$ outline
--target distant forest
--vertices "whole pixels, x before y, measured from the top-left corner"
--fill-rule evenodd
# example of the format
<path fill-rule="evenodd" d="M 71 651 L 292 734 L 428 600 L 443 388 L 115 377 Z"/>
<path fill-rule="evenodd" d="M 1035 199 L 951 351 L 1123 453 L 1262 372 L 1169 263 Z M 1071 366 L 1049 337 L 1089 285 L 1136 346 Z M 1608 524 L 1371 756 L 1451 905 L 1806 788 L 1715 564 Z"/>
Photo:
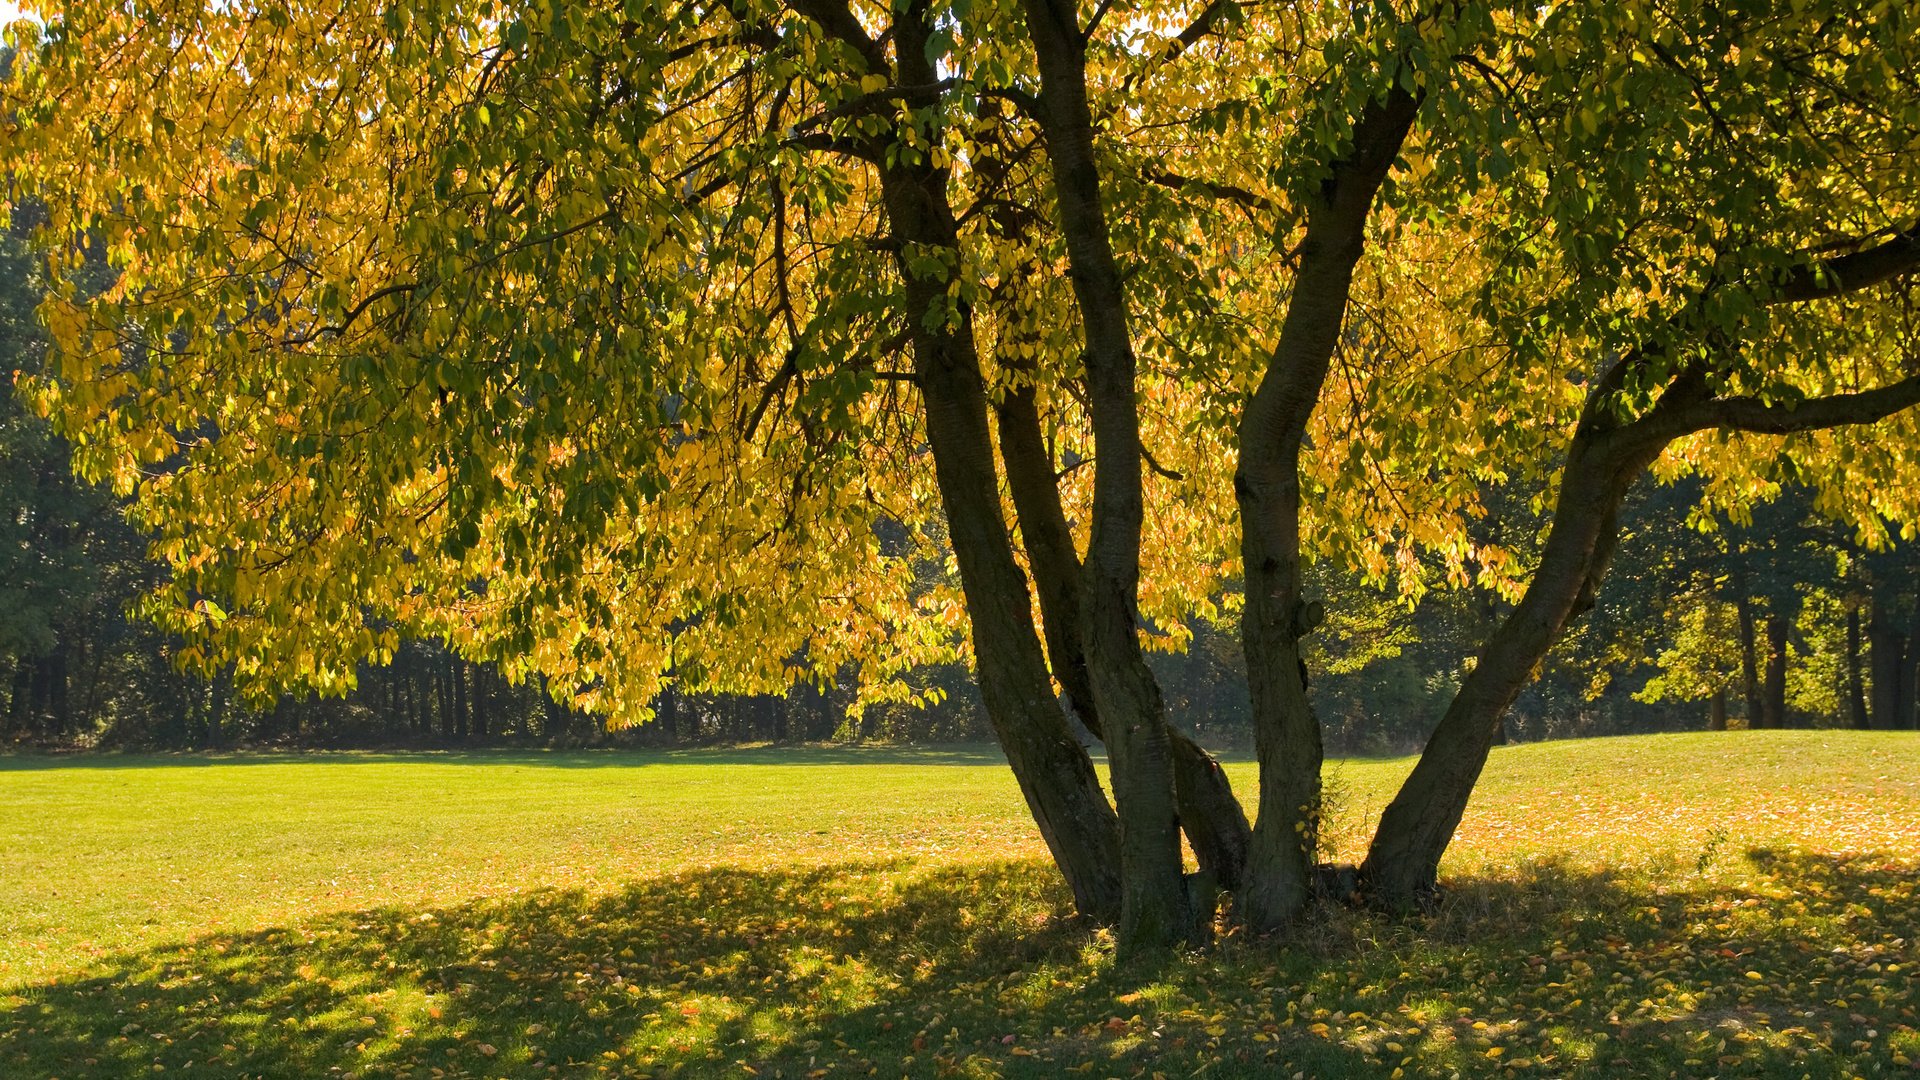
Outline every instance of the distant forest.
<path fill-rule="evenodd" d="M 34 315 L 35 275 L 24 241 L 31 214 L 17 213 L 0 253 L 0 456 L 0 745 L 58 748 L 417 747 L 509 745 L 688 745 L 758 741 L 953 741 L 991 738 L 981 704 L 966 669 L 956 665 L 919 673 L 944 699 L 931 707 L 877 706 L 851 716 L 852 692 L 800 688 L 786 698 L 663 694 L 653 723 L 618 731 L 555 703 L 536 685 L 512 685 L 494 665 L 468 662 L 433 640 L 407 641 L 390 666 L 360 671 L 358 690 L 341 699 L 284 700 L 264 708 L 240 699 L 229 679 L 184 675 L 174 661 L 179 645 L 137 615 L 139 600 L 162 573 L 112 494 L 74 479 L 66 445 L 12 394 L 12 372 L 33 371 L 45 347 Z M 1818 516 L 1805 493 L 1783 476 L 1780 493 L 1748 522 L 1687 520 L 1699 492 L 1644 483 L 1626 508 L 1624 538 L 1606 586 L 1508 717 L 1507 737 L 1514 740 L 1725 727 L 1917 727 L 1920 542 L 1871 553 Z M 1329 612 L 1308 669 L 1331 749 L 1346 754 L 1407 752 L 1420 746 L 1462 673 L 1456 663 L 1506 611 L 1502 598 L 1474 587 L 1434 591 L 1412 605 L 1322 565 L 1314 585 Z M 1193 626 L 1189 649 L 1153 656 L 1173 721 L 1216 747 L 1249 743 L 1247 691 L 1235 624 Z M 1535 490 L 1494 490 L 1483 527 L 1517 550 L 1542 531 Z"/>

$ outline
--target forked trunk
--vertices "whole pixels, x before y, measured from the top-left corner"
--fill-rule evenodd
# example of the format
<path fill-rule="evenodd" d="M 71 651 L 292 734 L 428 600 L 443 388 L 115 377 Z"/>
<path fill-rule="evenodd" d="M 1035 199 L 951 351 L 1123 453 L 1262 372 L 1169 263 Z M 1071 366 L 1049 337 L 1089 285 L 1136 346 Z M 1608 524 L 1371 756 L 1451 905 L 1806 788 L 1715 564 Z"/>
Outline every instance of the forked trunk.
<path fill-rule="evenodd" d="M 1201 931 L 1184 877 L 1169 738 L 1159 687 L 1144 659 L 1135 618 L 1144 509 L 1135 360 L 1128 323 L 1127 303 L 1106 223 L 1085 76 L 1085 38 L 1072 0 L 1026 0 L 1026 18 L 1041 74 L 1040 114 L 1086 347 L 1086 384 L 1095 452 L 1093 509 L 1088 550 L 1082 574 L 1080 628 L 1095 705 L 1103 726 L 1120 820 L 1123 899 L 1118 945 L 1123 954 L 1196 939 Z"/>
<path fill-rule="evenodd" d="M 963 304 L 933 327 L 926 314 L 948 306 L 948 276 L 918 273 L 903 261 L 916 374 L 924 400 L 928 437 L 971 624 L 979 681 L 988 716 L 1036 822 L 1084 917 L 1111 923 L 1121 914 L 1119 838 L 1115 817 L 1086 753 L 1074 736 L 1055 695 L 1033 621 L 1027 580 L 1015 561 L 1009 533 L 1002 515 L 984 385 L 974 344 L 971 316 Z M 928 168 L 897 167 L 883 171 L 883 191 L 894 236 L 903 243 L 957 250 L 957 231 L 945 189 L 945 173 Z"/>
<path fill-rule="evenodd" d="M 1052 457 L 1046 447 L 1032 386 L 1024 385 L 1007 390 L 997 408 L 1000 447 L 1042 613 L 1047 649 L 1054 673 L 1080 721 L 1104 741 L 1104 726 L 1096 707 L 1080 636 L 1081 608 L 1079 589 L 1082 570 L 1060 499 Z M 1242 882 L 1251 828 L 1223 770 L 1205 749 L 1168 725 L 1178 817 L 1200 867 L 1221 889 L 1237 890 Z"/>

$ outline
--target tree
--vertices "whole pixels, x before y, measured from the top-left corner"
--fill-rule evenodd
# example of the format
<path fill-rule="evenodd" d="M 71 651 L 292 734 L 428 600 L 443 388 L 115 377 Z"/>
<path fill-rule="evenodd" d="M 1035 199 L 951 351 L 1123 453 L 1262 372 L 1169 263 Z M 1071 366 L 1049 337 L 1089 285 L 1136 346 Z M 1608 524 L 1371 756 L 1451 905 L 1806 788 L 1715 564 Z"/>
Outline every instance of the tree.
<path fill-rule="evenodd" d="M 1207 881 L 1182 878 L 1180 831 L 1255 929 L 1287 928 L 1312 895 L 1322 741 L 1302 659 L 1324 609 L 1302 587 L 1309 560 L 1331 555 L 1378 581 L 1479 583 L 1508 603 L 1376 835 L 1363 876 L 1388 904 L 1428 891 L 1506 710 L 1607 573 L 1623 500 L 1642 472 L 1701 476 L 1710 499 L 1741 512 L 1768 471 L 1793 470 L 1834 515 L 1871 532 L 1920 517 L 1895 497 L 1913 445 L 1903 285 L 1920 260 L 1913 13 L 1842 2 L 1626 8 L 1598 5 L 1100 7 L 794 3 L 352 7 L 71 5 L 52 18 L 10 93 L 9 165 L 49 203 L 56 371 L 35 392 L 82 448 L 80 467 L 131 495 L 174 570 L 159 610 L 249 684 L 345 689 L 359 660 L 390 656 L 403 632 L 430 634 L 596 709 L 638 719 L 660 688 L 762 693 L 857 670 L 870 700 L 912 698 L 904 673 L 970 646 L 988 716 L 1081 911 L 1120 924 L 1124 950 L 1194 939 L 1211 907 Z M 1217 767 L 1172 731 L 1146 654 L 1236 574 L 1262 791 L 1251 831 Z M 1486 488 L 1518 478 L 1544 485 L 1545 538 L 1474 542 Z M 113 290 L 83 302 L 63 278 L 77 244 L 96 239 L 122 272 Z M 1116 810 L 1073 734 L 1055 685 L 1109 748 Z M 917 571 L 951 552 L 954 576 L 929 584 Z"/>

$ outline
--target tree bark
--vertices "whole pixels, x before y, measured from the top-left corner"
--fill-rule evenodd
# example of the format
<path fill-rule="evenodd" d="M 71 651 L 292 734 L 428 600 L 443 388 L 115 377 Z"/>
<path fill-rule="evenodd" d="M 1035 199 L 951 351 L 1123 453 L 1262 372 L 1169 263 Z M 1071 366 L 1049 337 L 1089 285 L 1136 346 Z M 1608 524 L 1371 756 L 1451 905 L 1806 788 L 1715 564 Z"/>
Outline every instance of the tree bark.
<path fill-rule="evenodd" d="M 1715 689 L 1711 695 L 1709 707 L 1709 730 L 1719 732 L 1728 730 L 1728 697 L 1726 689 L 1722 686 Z"/>
<path fill-rule="evenodd" d="M 1769 612 L 1764 622 L 1766 645 L 1766 664 L 1762 705 L 1763 727 L 1771 729 L 1783 728 L 1787 722 L 1786 685 L 1789 622 L 1783 613 Z"/>
<path fill-rule="evenodd" d="M 1379 902 L 1396 909 L 1411 908 L 1436 888 L 1438 865 L 1462 817 L 1506 711 L 1573 616 L 1589 605 L 1611 559 L 1617 536 L 1617 513 L 1633 480 L 1650 464 L 1665 443 L 1625 445 L 1592 427 L 1597 403 L 1610 396 L 1597 387 L 1590 399 L 1589 412 L 1572 442 L 1551 526 L 1538 570 L 1513 612 L 1495 630 L 1435 730 L 1415 768 L 1383 815 L 1362 871 L 1363 880 Z"/>
<path fill-rule="evenodd" d="M 1115 922 L 1121 911 L 1118 826 L 1086 752 L 1075 739 L 1054 692 L 1033 621 L 1027 580 L 1017 565 L 1001 508 L 984 383 L 975 349 L 970 311 L 946 292 L 955 268 L 930 273 L 924 261 L 916 268 L 901 259 L 916 377 L 924 399 L 928 438 L 970 619 L 979 681 L 988 716 L 1040 830 L 1083 915 L 1100 922 Z M 881 171 L 891 233 L 901 242 L 957 252 L 958 237 L 942 170 L 897 164 Z M 902 40 L 903 59 L 923 62 L 924 51 Z"/>
<path fill-rule="evenodd" d="M 1032 386 L 1024 385 L 1007 390 L 996 409 L 1000 447 L 1042 614 L 1045 641 L 1052 670 L 1076 716 L 1096 737 L 1105 738 L 1078 632 L 1080 621 L 1079 579 L 1082 570 L 1060 499 L 1051 455 L 1047 450 Z M 1168 724 L 1178 818 L 1202 872 L 1211 875 L 1218 887 L 1231 891 L 1240 889 L 1252 829 L 1223 769 L 1205 749 Z"/>
<path fill-rule="evenodd" d="M 1863 675 L 1862 638 L 1860 613 L 1857 606 L 1850 606 L 1847 611 L 1846 628 L 1846 672 L 1848 696 L 1848 709 L 1850 725 L 1856 729 L 1868 729 L 1872 727 L 1865 692 L 1865 683 Z"/>
<path fill-rule="evenodd" d="M 1762 727 L 1764 723 L 1763 693 L 1759 675 L 1756 618 L 1751 597 L 1742 585 L 1736 603 L 1738 615 L 1746 728 L 1750 730 Z"/>
<path fill-rule="evenodd" d="M 1260 773 L 1260 798 L 1249 858 L 1248 883 L 1240 899 L 1241 918 L 1255 930 L 1274 931 L 1298 919 L 1311 897 L 1321 804 L 1322 734 L 1308 697 L 1301 641 L 1315 621 L 1301 592 L 1300 467 L 1307 425 L 1317 404 L 1341 330 L 1355 266 L 1361 255 L 1373 200 L 1416 117 L 1418 100 L 1397 88 L 1364 108 L 1354 127 L 1354 147 L 1347 158 L 1335 163 L 1318 199 L 1310 203 L 1293 292 L 1270 363 L 1242 416 L 1235 488 L 1240 513 L 1246 601 L 1243 636 Z"/>
<path fill-rule="evenodd" d="M 1075 294 L 1085 336 L 1086 383 L 1095 451 L 1092 521 L 1081 586 L 1081 631 L 1095 705 L 1102 719 L 1120 822 L 1123 900 L 1117 947 L 1124 954 L 1194 940 L 1202 932 L 1183 872 L 1170 743 L 1161 693 L 1142 652 L 1136 619 L 1144 506 L 1134 354 L 1125 295 L 1106 220 L 1085 76 L 1085 38 L 1072 0 L 1025 0 L 1026 21 L 1041 72 L 1040 114 Z"/>

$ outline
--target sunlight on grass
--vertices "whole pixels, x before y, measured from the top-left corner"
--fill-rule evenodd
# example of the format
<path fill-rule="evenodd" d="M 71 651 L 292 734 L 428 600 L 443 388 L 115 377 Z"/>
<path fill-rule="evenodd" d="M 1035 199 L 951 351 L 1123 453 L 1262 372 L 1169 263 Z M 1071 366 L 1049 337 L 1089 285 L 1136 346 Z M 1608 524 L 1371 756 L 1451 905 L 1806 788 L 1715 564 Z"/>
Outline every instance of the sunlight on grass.
<path fill-rule="evenodd" d="M 162 759 L 50 768 L 43 760 L 0 763 L 5 921 L 8 981 L 0 986 L 0 1076 L 236 1076 L 1136 1076 L 1646 1075 L 1869 1076 L 1904 1073 L 1920 1051 L 1913 973 L 1920 968 L 1920 739 L 1896 734 L 1740 733 L 1537 745 L 1498 752 L 1462 833 L 1440 908 L 1410 923 L 1336 910 L 1287 949 L 1230 935 L 1204 954 L 1116 968 L 1102 936 L 1078 928 L 1002 767 L 982 758 L 923 765 L 898 752 L 811 766 L 804 752 L 714 755 L 478 755 L 416 760 L 333 757 L 212 766 Z M 1349 762 L 1340 769 L 1354 806 L 1386 796 L 1407 762 Z"/>

